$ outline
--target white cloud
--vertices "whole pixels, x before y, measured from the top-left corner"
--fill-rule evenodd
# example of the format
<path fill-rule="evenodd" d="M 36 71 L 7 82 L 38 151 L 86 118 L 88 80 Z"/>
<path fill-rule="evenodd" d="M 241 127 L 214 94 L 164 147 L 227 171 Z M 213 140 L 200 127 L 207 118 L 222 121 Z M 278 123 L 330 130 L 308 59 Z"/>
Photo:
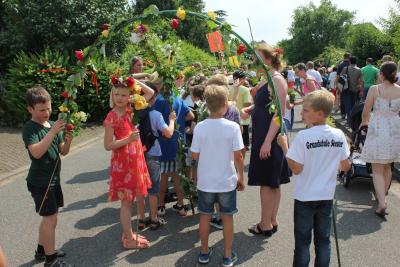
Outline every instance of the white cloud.
<path fill-rule="evenodd" d="M 311 2 L 319 6 L 320 0 L 305 1 L 303 0 L 298 1 L 294 0 L 273 1 L 263 0 L 247 0 L 243 1 L 233 0 L 205 0 L 206 6 L 206 10 L 216 10 L 221 9 L 227 11 L 228 16 L 227 21 L 233 25 L 235 25 L 234 30 L 247 40 L 251 41 L 250 31 L 248 25 L 247 19 L 249 17 L 255 40 L 264 40 L 272 44 L 276 44 L 280 40 L 288 38 L 288 29 L 292 22 L 293 9 L 301 5 L 306 5 Z M 394 6 L 394 0 L 383 0 L 379 1 L 373 0 L 331 0 L 338 8 L 356 12 L 356 22 L 375 22 L 381 17 L 388 17 L 389 6 Z"/>

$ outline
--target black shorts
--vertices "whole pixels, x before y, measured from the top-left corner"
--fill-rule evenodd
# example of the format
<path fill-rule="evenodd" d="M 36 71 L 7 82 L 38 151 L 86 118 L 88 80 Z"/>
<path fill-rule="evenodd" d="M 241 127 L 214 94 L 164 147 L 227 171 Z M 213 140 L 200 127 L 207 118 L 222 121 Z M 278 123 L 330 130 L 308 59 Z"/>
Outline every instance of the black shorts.
<path fill-rule="evenodd" d="M 243 129 L 242 137 L 243 141 L 245 147 L 248 147 L 250 143 L 249 130 L 249 125 L 242 125 Z"/>
<path fill-rule="evenodd" d="M 40 211 L 39 211 L 42 201 L 48 187 L 39 187 L 28 184 L 28 189 L 31 194 L 33 199 L 35 203 L 35 208 L 37 213 L 41 216 L 50 216 L 55 214 L 58 212 L 58 208 L 64 206 L 64 202 L 62 190 L 60 185 L 56 185 L 50 186 L 49 190 L 47 194 L 46 198 Z"/>

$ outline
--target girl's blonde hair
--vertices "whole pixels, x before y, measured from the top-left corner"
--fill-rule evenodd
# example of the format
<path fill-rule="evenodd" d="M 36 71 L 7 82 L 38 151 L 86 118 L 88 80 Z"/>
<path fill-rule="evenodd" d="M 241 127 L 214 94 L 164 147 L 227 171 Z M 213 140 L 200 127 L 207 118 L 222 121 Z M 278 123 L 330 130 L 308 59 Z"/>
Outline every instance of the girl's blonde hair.
<path fill-rule="evenodd" d="M 270 59 L 271 59 L 271 66 L 279 72 L 284 68 L 285 64 L 282 59 L 283 50 L 280 48 L 274 48 L 270 45 L 264 42 L 262 43 L 261 43 L 256 46 L 256 50 L 260 51 L 264 56 L 265 58 Z"/>
<path fill-rule="evenodd" d="M 130 93 L 130 89 L 128 87 L 124 87 L 120 86 L 116 87 L 112 86 L 110 91 L 109 102 L 109 106 L 111 109 L 114 108 L 115 104 L 113 99 L 113 95 L 115 91 L 116 90 L 121 89 L 125 89 L 129 91 Z"/>

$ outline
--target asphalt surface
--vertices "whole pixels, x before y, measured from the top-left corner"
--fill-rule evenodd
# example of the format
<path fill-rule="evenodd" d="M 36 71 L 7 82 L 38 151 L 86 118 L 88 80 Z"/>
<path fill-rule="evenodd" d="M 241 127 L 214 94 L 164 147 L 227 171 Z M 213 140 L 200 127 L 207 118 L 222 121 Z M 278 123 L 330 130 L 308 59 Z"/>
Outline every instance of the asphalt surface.
<path fill-rule="evenodd" d="M 120 242 L 121 232 L 119 222 L 119 202 L 107 203 L 107 196 L 110 153 L 104 151 L 101 140 L 79 151 L 74 152 L 62 160 L 62 184 L 66 206 L 60 212 L 56 235 L 56 246 L 67 252 L 66 260 L 78 266 L 152 266 L 197 266 L 197 256 L 199 252 L 198 223 L 198 215 L 181 218 L 171 210 L 172 203 L 167 204 L 166 225 L 156 231 L 146 230 L 142 232 L 152 243 L 150 249 L 138 251 L 128 251 L 123 249 Z M 336 195 L 337 203 L 337 228 L 342 266 L 399 266 L 400 214 L 400 201 L 398 197 L 398 185 L 394 185 L 388 197 L 389 204 L 387 222 L 374 215 L 375 203 L 372 182 L 368 180 L 354 180 L 348 189 L 338 184 Z M 291 266 L 294 246 L 293 227 L 293 201 L 292 196 L 294 181 L 282 187 L 282 197 L 279 215 L 279 232 L 272 237 L 267 239 L 249 234 L 247 228 L 260 220 L 259 187 L 246 187 L 245 192 L 238 192 L 238 205 L 239 213 L 234 217 L 235 225 L 234 249 L 239 254 L 239 260 L 236 266 Z M 7 184 L 0 186 L 0 244 L 3 248 L 10 266 L 44 266 L 32 260 L 37 240 L 37 233 L 40 217 L 35 214 L 33 202 L 26 188 L 25 175 L 21 174 Z M 223 247 L 222 232 L 214 229 L 210 235 L 210 244 L 214 249 L 214 253 L 208 266 L 217 266 L 221 263 Z M 332 237 L 332 249 L 331 266 L 338 266 L 334 240 Z M 292 138 L 303 125 L 297 122 Z M 136 219 L 132 217 L 133 227 Z"/>

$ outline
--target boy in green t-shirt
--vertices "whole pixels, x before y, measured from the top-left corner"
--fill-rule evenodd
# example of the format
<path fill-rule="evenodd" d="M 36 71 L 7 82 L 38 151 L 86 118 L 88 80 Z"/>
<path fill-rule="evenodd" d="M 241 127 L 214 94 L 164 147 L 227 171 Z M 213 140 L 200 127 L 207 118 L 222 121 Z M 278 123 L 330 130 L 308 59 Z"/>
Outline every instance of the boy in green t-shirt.
<path fill-rule="evenodd" d="M 55 122 L 48 121 L 52 111 L 51 104 L 51 98 L 48 92 L 43 88 L 38 86 L 29 89 L 26 94 L 27 108 L 31 116 L 31 120 L 24 125 L 22 133 L 24 142 L 29 154 L 31 161 L 31 165 L 26 179 L 28 189 L 34 199 L 36 211 L 43 218 L 39 227 L 39 236 L 37 249 L 35 252 L 35 259 L 38 261 L 45 261 L 44 267 L 59 267 L 57 266 L 69 267 L 73 266 L 58 258 L 65 256 L 64 252 L 59 250 L 55 250 L 55 230 L 57 222 L 58 208 L 63 206 L 63 196 L 60 184 L 60 172 L 61 164 L 59 154 L 65 155 L 69 152 L 72 139 L 71 133 L 65 132 L 63 141 L 62 132 L 65 127 L 65 123 L 62 119 Z"/>

